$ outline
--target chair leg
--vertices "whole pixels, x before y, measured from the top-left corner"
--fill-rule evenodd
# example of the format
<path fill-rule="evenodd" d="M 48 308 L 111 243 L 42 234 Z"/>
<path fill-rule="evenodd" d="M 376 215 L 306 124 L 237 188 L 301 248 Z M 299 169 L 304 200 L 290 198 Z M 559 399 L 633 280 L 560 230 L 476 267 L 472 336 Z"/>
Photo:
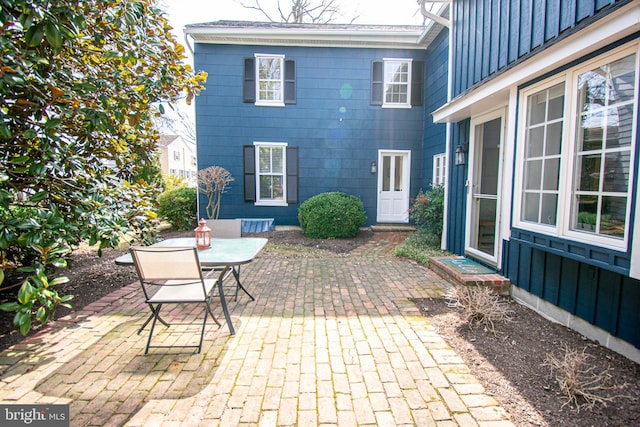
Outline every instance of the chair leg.
<path fill-rule="evenodd" d="M 165 323 L 160 319 L 159 312 L 163 304 L 159 304 L 157 308 L 153 311 L 153 320 L 151 326 L 147 343 L 145 350 L 145 354 L 148 354 L 148 350 L 149 350 L 152 337 L 155 326 L 157 320 L 161 320 L 162 323 Z"/>
<path fill-rule="evenodd" d="M 155 309 L 152 304 L 148 304 L 152 313 L 151 314 L 139 329 L 137 333 L 139 335 L 142 331 L 154 317 L 157 310 L 159 313 L 160 307 L 161 309 L 162 304 L 159 304 Z M 165 321 L 160 317 L 158 315 L 158 319 L 164 326 L 168 327 L 171 325 Z"/>

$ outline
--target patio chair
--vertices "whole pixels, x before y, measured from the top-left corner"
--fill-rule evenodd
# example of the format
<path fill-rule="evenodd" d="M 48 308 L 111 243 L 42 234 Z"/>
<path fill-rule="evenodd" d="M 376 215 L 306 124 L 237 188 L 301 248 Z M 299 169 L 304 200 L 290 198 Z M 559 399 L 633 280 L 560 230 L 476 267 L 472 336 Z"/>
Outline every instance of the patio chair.
<path fill-rule="evenodd" d="M 131 247 L 130 250 L 142 288 L 145 300 L 151 310 L 151 314 L 138 331 L 139 335 L 151 320 L 151 326 L 145 350 L 146 355 L 150 348 L 167 348 L 174 347 L 197 348 L 198 354 L 201 350 L 208 315 L 212 318 L 217 325 L 221 326 L 212 311 L 211 304 L 213 289 L 218 280 L 223 280 L 230 267 L 223 269 L 217 279 L 204 279 L 201 270 L 196 247 Z M 171 325 L 160 316 L 163 306 L 170 304 L 190 304 L 201 305 L 205 311 L 198 345 L 173 346 L 162 345 L 152 346 L 151 342 L 156 322 L 159 321 L 167 327 Z"/>
<path fill-rule="evenodd" d="M 242 238 L 242 219 L 222 219 L 220 220 L 206 220 L 206 224 L 211 230 L 211 236 L 214 238 Z M 240 280 L 240 266 L 233 267 L 229 273 L 229 274 L 233 274 L 236 282 L 235 297 L 236 302 L 238 298 L 239 289 L 242 289 L 252 300 L 254 299 L 242 286 Z M 220 271 L 220 268 L 206 268 L 207 276 L 213 272 Z"/>

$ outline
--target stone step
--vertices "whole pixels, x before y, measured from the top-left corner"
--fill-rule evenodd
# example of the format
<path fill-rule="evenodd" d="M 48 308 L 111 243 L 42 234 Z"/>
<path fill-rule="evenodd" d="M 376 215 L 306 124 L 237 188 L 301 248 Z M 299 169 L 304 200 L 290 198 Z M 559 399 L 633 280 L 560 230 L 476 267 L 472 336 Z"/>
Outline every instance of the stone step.
<path fill-rule="evenodd" d="M 371 226 L 371 230 L 375 232 L 412 232 L 416 230 L 416 227 L 405 224 L 377 224 Z"/>
<path fill-rule="evenodd" d="M 511 285 L 510 281 L 493 270 L 471 259 L 460 256 L 449 256 L 445 257 L 431 257 L 429 261 L 429 268 L 438 274 L 439 276 L 453 284 L 466 286 L 471 285 L 479 285 L 488 286 L 501 295 L 508 296 Z"/>

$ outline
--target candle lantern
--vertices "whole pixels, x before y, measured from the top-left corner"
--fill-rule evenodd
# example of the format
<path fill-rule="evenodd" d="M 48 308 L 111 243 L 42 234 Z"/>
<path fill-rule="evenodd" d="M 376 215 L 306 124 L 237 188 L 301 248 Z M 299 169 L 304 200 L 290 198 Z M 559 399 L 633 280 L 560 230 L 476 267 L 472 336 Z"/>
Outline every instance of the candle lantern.
<path fill-rule="evenodd" d="M 195 232 L 196 247 L 199 249 L 206 249 L 211 247 L 211 229 L 206 225 L 206 221 L 202 218 L 199 222 L 199 226 L 194 230 Z"/>

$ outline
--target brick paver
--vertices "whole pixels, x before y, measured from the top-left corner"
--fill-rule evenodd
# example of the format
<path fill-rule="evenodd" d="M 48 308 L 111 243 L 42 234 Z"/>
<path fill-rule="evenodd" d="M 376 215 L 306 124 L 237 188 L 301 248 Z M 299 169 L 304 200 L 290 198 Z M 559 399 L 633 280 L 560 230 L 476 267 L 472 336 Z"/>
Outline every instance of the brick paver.
<path fill-rule="evenodd" d="M 243 268 L 243 280 L 257 300 L 252 302 L 245 296 L 229 303 L 237 334 L 230 337 L 226 326 L 208 325 L 202 354 L 183 349 L 152 349 L 148 355 L 143 355 L 146 337 L 135 332 L 148 313 L 135 282 L 59 321 L 30 339 L 0 354 L 0 402 L 5 403 L 70 403 L 72 426 L 213 426 L 258 425 L 271 426 L 322 425 L 338 426 L 369 425 L 468 426 L 479 425 L 513 426 L 506 411 L 485 391 L 456 354 L 421 314 L 409 298 L 439 297 L 450 285 L 431 271 L 412 262 L 394 258 L 391 242 L 396 243 L 403 237 L 392 233 L 376 233 L 376 238 L 351 254 L 322 257 L 281 258 L 263 255 Z M 154 343 L 183 344 L 198 340 L 193 326 L 176 325 L 168 329 L 160 327 Z M 193 318 L 193 313 L 175 309 L 171 315 L 182 320 Z"/>

